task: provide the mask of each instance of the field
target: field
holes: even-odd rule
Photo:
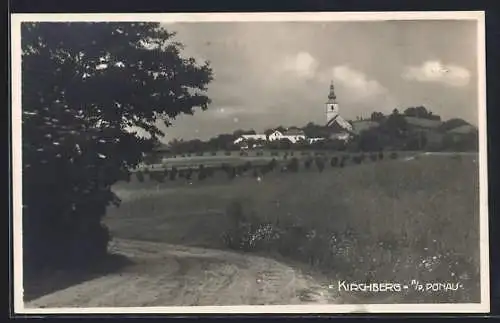
[[[313,166],[307,170],[300,164],[299,172],[283,173],[278,170],[255,178],[249,173],[230,180],[222,171],[203,181],[180,179],[163,183],[147,180],[140,182],[133,176],[130,182],[118,183],[113,189],[122,200],[121,207],[110,207],[105,220],[122,251],[135,242],[135,250],[158,255],[153,249],[159,246],[181,246],[195,250],[229,251],[224,257],[260,257],[277,260],[287,268],[298,268],[313,275],[327,293],[327,283],[336,284],[330,302],[344,303],[479,302],[479,188],[477,155],[422,155],[394,160],[369,161],[343,168],[326,165],[322,173]],[[414,292],[412,288],[398,293],[369,293],[338,291],[336,283],[340,280],[351,282],[378,282],[409,283],[412,279],[421,282],[462,283],[457,291]],[[254,232],[253,240],[244,247],[228,244],[227,236],[242,238],[241,226],[248,225]],[[235,302],[266,303],[287,302],[283,299],[263,300],[250,300],[235,296],[226,298]],[[282,234],[279,238],[254,234],[263,227]],[[187,300],[184,295],[184,303],[175,305],[209,304],[213,300]],[[143,266],[143,271],[170,270],[166,264],[163,268]],[[241,264],[239,276],[243,275],[252,266]],[[230,285],[236,296],[241,287]],[[93,285],[95,289],[102,281]],[[191,261],[190,266],[197,266]]]

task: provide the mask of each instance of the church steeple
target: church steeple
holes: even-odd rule
[[[334,85],[332,80],[331,82],[330,89],[328,97],[329,101],[329,102],[336,103],[336,96],[334,90]]]

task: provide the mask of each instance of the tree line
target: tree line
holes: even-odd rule
[[[306,138],[325,138],[323,140],[312,143],[301,141],[294,143],[287,139],[272,141],[248,139],[244,142],[250,147],[257,147],[265,149],[319,149],[359,151],[396,150],[422,150],[426,149],[437,150],[472,150],[477,149],[477,135],[473,133],[469,135],[464,135],[457,141],[451,135],[447,135],[446,131],[468,123],[462,119],[456,118],[443,122],[436,130],[424,131],[417,130],[406,121],[405,117],[416,117],[429,120],[441,121],[441,117],[428,110],[423,106],[405,108],[401,114],[397,108],[386,116],[381,112],[373,112],[367,121],[377,122],[378,126],[363,131],[355,136],[351,142],[347,143],[342,140],[329,138],[332,132],[331,128],[311,122],[302,127],[293,126],[289,127],[303,130]],[[241,146],[233,142],[242,135],[258,133],[253,129],[248,130],[240,129],[232,133],[220,134],[205,141],[199,139],[187,140],[174,140],[169,143],[169,150],[171,154],[193,154],[207,152],[240,150]],[[443,136],[439,145],[429,143],[428,136],[433,134]],[[263,132],[269,136],[274,130],[287,131],[283,125],[273,129],[268,129]]]

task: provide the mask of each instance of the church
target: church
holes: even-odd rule
[[[352,124],[347,121],[340,115],[339,110],[339,106],[335,92],[333,81],[331,81],[330,89],[327,102],[325,103],[326,109],[326,126],[330,131],[330,139],[344,140],[345,141],[349,140],[353,134],[353,128]]]

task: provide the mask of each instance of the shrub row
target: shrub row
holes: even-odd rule
[[[150,179],[160,182],[164,182],[166,178],[172,181],[178,178],[184,178],[191,181],[196,171],[198,180],[203,180],[213,176],[216,170],[212,167],[205,167],[202,163],[197,169],[191,168],[182,170],[178,170],[174,166],[170,171],[166,170],[160,171],[149,171],[148,169],[136,172],[137,179],[142,183],[145,179],[145,175],[149,175]],[[223,163],[219,169],[226,173],[229,179],[233,179],[246,173],[253,169],[252,176],[257,177],[261,174],[264,175],[277,169],[278,161],[274,157],[270,162],[262,166],[253,166],[249,160],[245,164],[235,166],[228,163]],[[366,161],[370,161],[374,162],[385,159],[382,151],[378,153],[364,154],[352,156],[347,155],[330,157],[329,161],[330,167],[345,167],[349,161],[355,164],[360,164]],[[314,157],[309,157],[304,160],[304,168],[308,170],[314,165],[319,172],[323,172],[328,162],[328,158],[321,154],[319,154]],[[280,172],[298,172],[300,169],[300,161],[296,156],[289,159],[284,159],[288,161],[280,167]],[[396,152],[392,152],[389,159],[396,159],[398,156]]]

